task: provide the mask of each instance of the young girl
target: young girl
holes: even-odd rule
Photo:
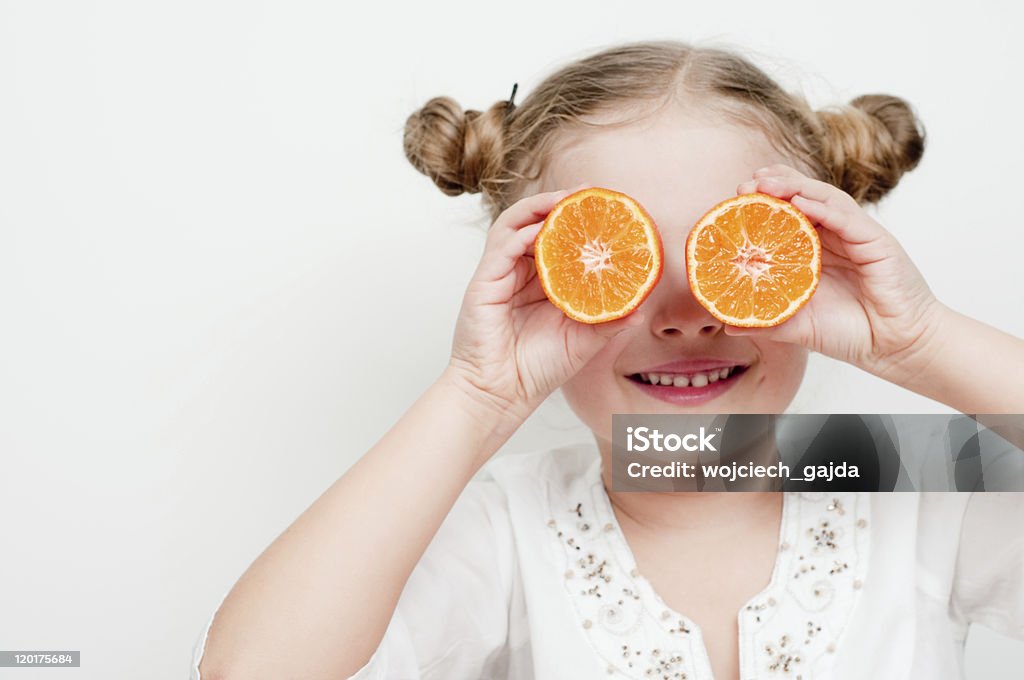
[[[447,368],[399,421],[256,560],[221,603],[195,649],[192,677],[212,680],[283,678],[591,679],[960,678],[964,638],[973,621],[1024,639],[1024,494],[614,493],[609,482],[612,413],[776,413],[784,411],[800,385],[809,350],[829,355],[969,414],[1024,411],[1024,342],[945,307],[933,294],[895,238],[860,207],[882,198],[921,157],[925,140],[907,103],[892,96],[866,95],[839,109],[815,112],[739,55],[671,42],[645,42],[611,48],[560,69],[517,106],[503,100],[483,112],[463,111],[449,98],[433,99],[408,119],[404,146],[409,159],[447,194],[482,192],[494,218],[479,265],[464,296]],[[789,200],[818,226],[825,252],[820,287],[808,305],[781,327],[754,330],[726,327],[697,304],[686,283],[683,245],[689,229],[710,206],[731,195],[756,191]],[[547,301],[535,276],[531,247],[546,214],[567,193],[586,186],[610,187],[636,198],[656,220],[665,246],[665,275],[637,312],[613,322],[590,326],[571,321]],[[558,388],[594,436],[590,443],[488,460],[548,395]],[[688,388],[645,386],[686,375]]]

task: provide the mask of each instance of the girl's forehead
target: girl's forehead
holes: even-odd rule
[[[751,178],[754,169],[787,160],[775,150],[764,135],[752,129],[717,121],[681,118],[677,115],[653,117],[640,123],[620,128],[604,128],[565,135],[553,145],[540,191],[556,190],[586,183],[623,192],[639,201],[663,230],[677,224],[688,229],[708,209],[720,201],[735,195],[736,185]]]

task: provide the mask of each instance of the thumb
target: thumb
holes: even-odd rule
[[[639,312],[634,312],[629,315],[615,320],[596,324],[577,323],[574,325],[575,335],[574,349],[578,358],[585,363],[616,337],[622,334],[628,329],[638,327],[644,320],[643,314]]]
[[[627,316],[613,321],[594,324],[574,322],[570,328],[567,349],[571,350],[570,355],[573,363],[580,366],[586,363],[614,338],[629,329],[639,326],[643,321],[643,314],[635,312]]]
[[[641,325],[645,319],[644,313],[640,311],[634,311],[626,316],[615,320],[593,325],[592,328],[594,333],[605,338],[610,339],[631,328],[634,328]]]
[[[765,327],[744,327],[728,325],[723,326],[725,335],[732,337],[751,337],[752,339],[799,344],[805,344],[805,325],[801,320],[794,317],[777,326]]]
[[[770,331],[770,329],[760,328],[746,327],[727,325],[724,325],[724,333],[729,336],[742,336],[755,335],[766,331]]]

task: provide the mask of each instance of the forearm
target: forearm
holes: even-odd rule
[[[202,666],[203,677],[252,680],[287,677],[346,679],[365,663],[380,643],[406,581],[458,496],[479,467],[502,445],[518,424],[468,400],[447,370],[379,441],[296,520],[252,564],[227,596],[212,625]]]
[[[1019,379],[1024,373],[1024,341],[942,305],[942,312],[930,335],[922,340],[920,346],[890,362],[879,375],[908,389],[943,403],[963,413],[975,414],[1024,413],[1024,383]]]

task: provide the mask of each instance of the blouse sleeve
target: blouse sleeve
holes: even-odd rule
[[[1007,636],[1024,640],[1024,492],[978,492],[972,494],[965,508],[958,555],[951,596],[951,607],[958,616],[968,623],[979,623]]]
[[[480,477],[471,481],[456,502],[411,574],[380,644],[371,657],[349,680],[452,680],[503,676],[515,553],[503,490],[492,479]],[[195,646],[190,680],[202,680],[198,668],[212,620],[212,615]]]

